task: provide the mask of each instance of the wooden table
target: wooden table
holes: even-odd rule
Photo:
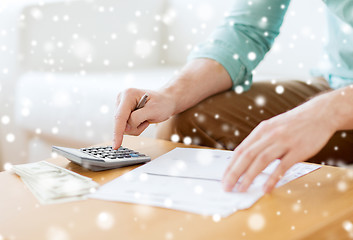
[[[245,239],[349,239],[353,233],[353,170],[324,166],[322,168],[276,189],[270,194],[264,196],[248,210],[241,210],[226,218],[216,221],[212,218],[173,210],[126,203],[112,202],[91,199],[83,201],[51,205],[40,205],[36,199],[16,175],[8,172],[0,172],[0,239],[51,240],[58,239],[62,240],[91,239],[150,239],[154,240],[163,239],[199,239],[206,240]],[[125,137],[123,145],[145,153],[155,158],[169,151],[178,146],[187,147],[183,145],[160,140],[135,137]],[[46,160],[81,174],[93,178],[96,182],[103,184],[134,168],[130,167],[102,172],[92,172],[85,170],[61,157]]]

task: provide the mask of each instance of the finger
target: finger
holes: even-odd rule
[[[254,143],[261,138],[264,134],[263,132],[266,130],[266,125],[265,121],[263,121],[247,136],[237,148],[235,148],[231,164],[229,164],[225,171],[224,176],[227,176],[231,170],[233,165],[236,163],[240,155]],[[226,181],[225,180],[223,177],[222,182]]]
[[[234,151],[231,158],[231,162],[228,165],[224,173],[223,174],[222,180],[222,184],[225,184],[225,176],[227,176],[232,167],[236,162],[239,156],[240,152],[238,151],[237,153],[239,154],[235,154]]]
[[[258,141],[250,146],[241,154],[236,162],[232,165],[230,169],[224,177],[223,185],[226,192],[227,191],[231,191],[234,187],[235,185],[248,167],[254,161],[256,157],[263,149],[267,148],[270,143],[271,142],[266,139],[268,138],[263,138]]]
[[[137,110],[133,112],[132,112],[129,119],[128,120],[125,131],[125,134],[134,135],[138,135],[144,131],[146,129],[141,130],[141,125],[146,122],[148,122],[148,126],[150,122],[149,119],[149,115],[151,111],[147,108],[149,107],[145,107],[142,109]]]
[[[228,165],[224,173],[223,172],[222,183],[225,187],[226,183],[226,178],[230,173],[233,167],[236,163],[241,155],[244,153],[245,149],[242,148],[240,147],[242,146],[238,146],[238,148],[241,148],[236,151],[233,151],[233,155],[232,156],[231,161]]]
[[[257,156],[253,163],[247,170],[244,174],[244,176],[241,183],[238,188],[239,192],[243,192],[247,191],[249,187],[257,176],[272,162],[276,159],[277,159],[281,158],[284,154],[286,150],[283,147],[276,144],[273,144],[268,147]]]
[[[255,127],[247,137],[243,140],[239,146],[235,151],[241,147],[246,147],[250,146],[267,134],[264,133],[268,132],[268,125],[267,121],[263,121]]]
[[[114,149],[118,149],[121,145],[123,139],[124,129],[125,131],[127,121],[129,117],[129,110],[125,108],[126,109],[120,109],[117,113],[115,117],[114,137],[113,142],[113,147]]]
[[[290,152],[284,156],[279,164],[275,170],[270,176],[268,180],[266,182],[264,186],[264,192],[266,193],[270,193],[276,185],[278,181],[282,178],[288,169],[294,165],[296,157]]]
[[[126,128],[126,125],[131,113],[136,105],[136,99],[133,97],[128,98],[127,96],[124,96],[120,101],[116,111],[115,117],[114,136],[114,140],[113,147],[114,149],[118,149],[121,145],[123,137],[124,132]]]
[[[128,123],[132,130],[133,129],[137,129],[143,122],[148,121],[150,122],[153,112],[147,102],[144,108],[142,108],[132,112],[128,121]]]
[[[130,130],[127,134],[131,135],[135,135],[136,136],[141,134],[150,124],[148,121],[146,121],[142,123],[135,129],[134,130]]]

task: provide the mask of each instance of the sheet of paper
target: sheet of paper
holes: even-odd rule
[[[185,211],[205,215],[218,215],[222,217],[226,217],[238,210],[251,207],[256,201],[264,195],[262,188],[268,177],[274,171],[280,160],[273,161],[254,181],[246,193],[241,193],[234,190],[230,193],[224,192],[221,183],[222,176],[231,159],[233,152],[221,150],[183,148],[177,148],[154,160],[104,185],[88,197],[99,199],[143,204]],[[291,168],[280,181],[277,185],[277,187],[317,169],[321,166],[302,163],[298,163]]]

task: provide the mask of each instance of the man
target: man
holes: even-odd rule
[[[236,1],[232,10],[221,26],[216,29],[208,40],[194,49],[189,57],[189,61],[179,75],[158,91],[147,91],[150,97],[144,108],[134,111],[137,103],[145,91],[137,89],[129,89],[118,95],[114,137],[114,147],[119,148],[124,134],[138,135],[151,123],[163,122],[168,119],[159,129],[159,137],[167,139],[174,138],[212,147],[235,149],[231,163],[224,174],[223,183],[225,191],[230,191],[235,187],[240,191],[246,191],[256,176],[273,160],[280,159],[280,163],[264,186],[264,192],[270,192],[284,173],[295,163],[307,160],[318,163],[325,162],[333,164],[353,162],[353,29],[353,0],[326,0],[328,15],[330,40],[326,47],[327,57],[321,69],[317,69],[315,78],[306,83],[296,80],[277,82],[258,82],[251,85],[251,72],[263,58],[278,34],[289,0],[255,0],[251,1]],[[242,175],[243,180],[236,185]]]

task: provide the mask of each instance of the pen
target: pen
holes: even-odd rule
[[[134,111],[144,107],[144,106],[146,103],[149,96],[148,93],[145,93],[141,98],[134,110]]]

